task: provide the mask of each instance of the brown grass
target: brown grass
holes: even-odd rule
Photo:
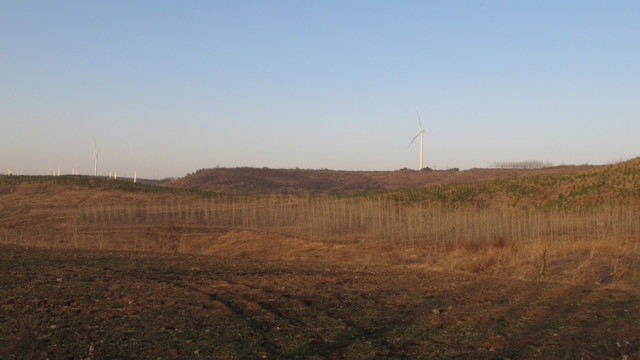
[[[191,195],[131,193],[105,189],[89,189],[77,186],[40,183],[21,183],[0,186],[1,201],[0,242],[55,248],[111,249],[171,253],[211,254],[221,256],[329,262],[401,264],[444,271],[464,271],[526,279],[544,279],[574,283],[603,284],[640,287],[640,208],[633,202],[601,202],[598,206],[541,208],[507,206],[509,200],[499,199],[497,205],[481,206],[452,206],[429,202],[401,203],[390,199],[361,197],[347,198],[305,198],[285,196],[241,197],[230,196],[206,197]]]

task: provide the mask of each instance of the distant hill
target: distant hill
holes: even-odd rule
[[[613,165],[589,167],[572,167],[550,168],[537,171],[525,172],[518,176],[508,176],[507,172],[492,172],[491,175],[504,175],[490,180],[469,182],[455,182],[388,191],[381,193],[356,195],[371,198],[390,199],[406,203],[417,202],[441,203],[446,205],[486,207],[559,208],[588,208],[605,204],[623,204],[628,205],[637,204],[640,199],[640,157]],[[487,174],[478,170],[470,170],[469,174]]]
[[[235,194],[255,195],[284,194],[302,196],[343,195],[364,192],[401,190],[425,186],[486,181],[503,178],[514,178],[536,176],[559,175],[588,170],[595,166],[583,165],[581,166],[560,166],[538,169],[472,169],[463,171],[451,170],[435,170],[359,171],[314,170],[255,168],[220,168],[200,170],[193,174],[162,184],[162,186],[221,192]]]

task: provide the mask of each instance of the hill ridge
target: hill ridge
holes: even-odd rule
[[[461,171],[453,170],[437,170],[421,171],[404,169],[392,171],[366,171],[287,169],[253,168],[249,167],[204,169],[161,185],[162,186],[247,195],[263,195],[274,194],[310,196],[343,195],[366,192],[389,191],[401,190],[433,185],[441,185],[457,183],[469,183],[506,178],[515,178],[531,176],[560,175],[588,170],[597,167],[590,165],[563,165],[548,168],[534,169],[483,169],[475,168]]]

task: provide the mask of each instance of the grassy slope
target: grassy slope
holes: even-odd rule
[[[245,168],[231,169],[208,169],[161,186],[79,176],[50,177],[46,176],[0,176],[0,191],[9,192],[9,185],[31,183],[62,185],[104,190],[119,190],[127,192],[209,196],[223,196],[224,192],[212,191],[220,182],[230,186],[224,187],[230,193],[244,193],[260,195],[276,194],[305,195],[313,194],[386,199],[403,203],[430,202],[448,205],[505,206],[562,207],[599,205],[605,203],[624,203],[636,201],[640,196],[640,157],[617,165],[590,167],[560,167],[534,170],[496,169],[474,169],[460,172],[448,171],[421,172],[413,171],[379,172],[353,172],[322,170],[290,170]]]
[[[357,194],[357,196],[390,199],[405,203],[420,202],[432,202],[451,206],[508,207],[564,208],[596,206],[606,204],[637,204],[640,197],[640,157],[629,161],[614,165],[596,167],[589,170],[557,175],[538,175],[514,178],[508,177],[492,180],[462,184],[458,183],[428,186],[392,192],[367,193]]]

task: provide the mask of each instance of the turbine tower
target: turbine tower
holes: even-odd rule
[[[97,176],[97,172],[98,156],[99,148],[98,148],[94,137],[94,155],[93,153],[94,161],[94,176]]]
[[[419,170],[423,170],[423,139],[425,131],[421,126],[421,122],[420,120],[419,113],[417,113],[419,126],[419,130],[415,137],[413,138],[408,147],[410,147],[413,142],[415,141],[418,136],[420,136],[420,157]]]

